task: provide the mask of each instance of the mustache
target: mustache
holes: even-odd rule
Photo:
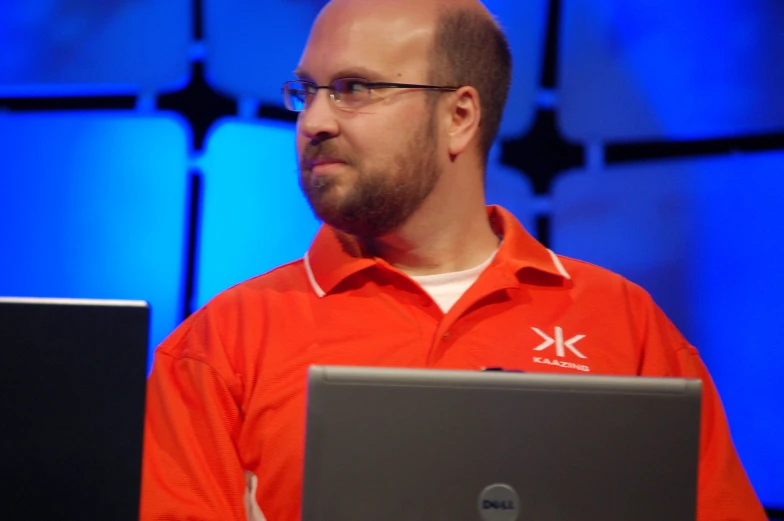
[[[347,154],[342,153],[334,143],[326,141],[307,145],[300,155],[300,165],[305,165],[307,162],[320,157],[326,157],[342,161],[348,164],[352,164],[352,158]]]

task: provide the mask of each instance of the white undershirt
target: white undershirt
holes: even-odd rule
[[[488,267],[497,253],[496,249],[488,259],[476,267],[466,270],[448,273],[429,275],[409,276],[424,289],[439,306],[445,315],[479,277],[484,270]]]

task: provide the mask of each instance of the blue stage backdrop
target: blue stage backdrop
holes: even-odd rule
[[[100,93],[153,93],[176,88],[183,85],[188,76],[192,10],[189,0],[76,0],[23,0],[0,0],[0,97],[4,92],[22,96]]]
[[[180,320],[185,241],[188,132],[180,118],[162,115],[146,116],[116,112],[71,112],[63,113],[0,114],[0,258],[0,295],[148,300],[152,307],[151,343],[160,342]]]
[[[502,126],[505,159],[515,165],[502,165],[499,145],[492,150],[487,179],[488,201],[508,206],[528,228],[557,251],[615,269],[645,287],[702,354],[722,394],[736,443],[753,483],[766,507],[784,509],[784,393],[775,372],[784,364],[778,338],[784,319],[784,279],[776,262],[783,256],[784,180],[784,2],[769,0],[486,0],[509,34],[515,65],[511,99]],[[293,119],[281,108],[280,87],[295,68],[312,18],[324,0],[117,0],[0,0],[0,295],[146,299],[153,304],[152,348],[190,312],[226,287],[302,256],[319,224],[298,192]]]
[[[270,270],[280,265],[303,257],[319,225],[299,189],[293,125],[266,121],[246,122],[235,120],[225,120],[216,124],[208,139],[202,165],[204,176],[203,212],[198,256],[197,305],[201,306],[218,292],[241,281]]]
[[[784,3],[768,0],[672,0],[655,2],[643,0],[563,0],[559,85],[560,121],[566,135],[576,140],[592,142],[623,141],[657,138],[679,139],[750,134],[784,130],[784,103],[773,102],[784,90]]]
[[[781,445],[784,434],[784,390],[776,375],[784,361],[784,352],[775,348],[777,331],[784,315],[784,301],[779,297],[784,284],[784,272],[775,268],[776,259],[784,257],[784,221],[780,204],[784,193],[784,152],[772,154],[752,154],[728,158],[652,162],[610,168],[600,173],[574,172],[560,178],[553,192],[553,248],[560,253],[593,262],[624,275],[645,288],[701,354],[721,394],[740,455],[761,496],[771,503],[781,496],[784,479],[784,452]]]

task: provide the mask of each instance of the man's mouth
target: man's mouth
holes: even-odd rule
[[[305,160],[305,166],[308,168],[312,168],[316,166],[332,164],[344,164],[345,162],[339,159],[330,157],[325,157],[321,156]]]
[[[347,163],[339,159],[328,157],[317,157],[305,160],[305,167],[315,175],[327,175],[333,173]]]

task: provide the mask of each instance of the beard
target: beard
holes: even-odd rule
[[[300,158],[300,185],[315,215],[324,222],[342,231],[362,238],[371,239],[385,235],[400,227],[421,205],[433,189],[441,174],[436,157],[435,136],[435,118],[431,115],[411,137],[403,148],[383,166],[364,166],[358,159],[339,152],[330,140],[308,145]],[[358,173],[351,186],[341,186],[339,176],[314,176],[310,170],[301,166],[307,158],[325,156],[339,159]]]

